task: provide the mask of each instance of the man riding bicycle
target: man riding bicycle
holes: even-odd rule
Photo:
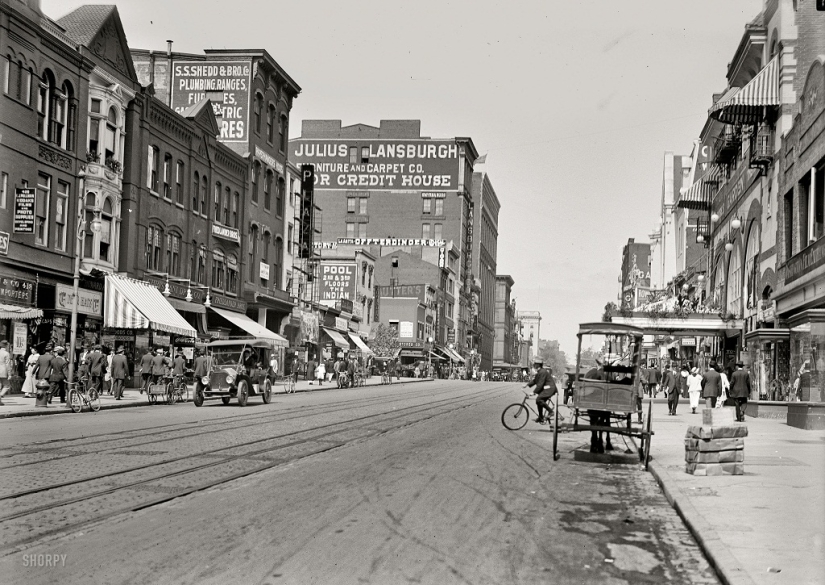
[[[543,367],[543,358],[536,357],[533,362],[537,370],[535,375],[532,381],[527,383],[522,387],[527,388],[535,386],[536,404],[539,416],[534,422],[545,423],[553,414],[553,409],[551,403],[552,396],[556,394],[557,390],[555,382],[552,377],[552,371]],[[546,409],[548,416],[542,416]]]

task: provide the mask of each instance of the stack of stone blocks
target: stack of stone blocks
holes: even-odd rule
[[[725,475],[744,475],[744,439],[748,434],[747,425],[734,422],[735,409],[731,407],[724,407],[720,409],[704,409],[702,413],[703,418],[702,426],[689,426],[685,438],[686,473],[698,476]]]

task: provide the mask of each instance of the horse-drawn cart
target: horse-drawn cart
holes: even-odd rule
[[[641,424],[641,381],[639,377],[643,331],[633,326],[603,322],[581,324],[578,334],[577,360],[573,398],[573,422],[559,422],[559,408],[555,408],[555,418],[553,442],[554,459],[558,460],[558,432],[591,431],[591,452],[602,452],[611,449],[610,433],[639,438],[639,455],[647,470],[653,432],[651,428],[651,405],[649,404],[646,421]],[[588,370],[583,367],[582,352],[583,340],[588,344],[587,348],[599,352],[604,357]],[[635,414],[638,420],[635,426],[632,419]],[[606,446],[604,440],[605,433],[607,437]]]

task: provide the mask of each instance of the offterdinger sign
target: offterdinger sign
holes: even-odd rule
[[[344,299],[353,300],[355,296],[356,278],[356,264],[351,262],[346,263],[342,262],[334,263],[323,263],[320,268],[321,273],[320,296],[320,301],[336,301]]]
[[[316,189],[348,190],[353,188],[383,190],[419,190],[424,189],[457,190],[460,152],[456,141],[432,139],[410,140],[357,140],[297,139],[291,142],[290,160],[299,165],[308,163],[315,164],[315,185]]]

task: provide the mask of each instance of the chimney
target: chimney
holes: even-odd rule
[[[170,57],[171,57],[172,51],[172,45],[173,41],[171,40],[167,40],[167,56]]]

